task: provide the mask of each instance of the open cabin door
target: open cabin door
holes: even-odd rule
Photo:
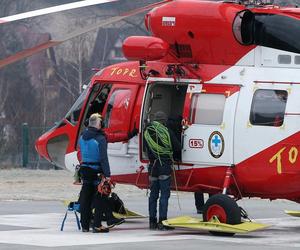
[[[156,112],[161,111],[165,113],[167,118],[166,126],[173,131],[178,140],[181,141],[182,116],[186,97],[186,93],[189,81],[200,82],[197,80],[183,79],[179,82],[174,82],[174,79],[158,78],[153,78],[148,80],[143,103],[142,123],[141,124],[142,132],[143,134],[145,129],[154,119]],[[142,159],[147,160],[148,158],[144,142],[142,142],[143,148]],[[181,152],[178,152],[172,156],[174,156],[174,160],[180,162],[181,160]],[[141,138],[144,140],[144,137]]]
[[[127,134],[132,128],[134,123],[134,119],[132,119],[132,114],[136,99],[138,89],[138,85],[113,83],[96,83],[93,87],[87,101],[86,108],[83,115],[82,122],[79,135],[80,135],[85,126],[90,115],[97,112],[103,115],[104,121],[104,130],[109,133],[123,133]],[[110,143],[108,146],[108,151],[109,155],[123,156],[127,155],[128,147],[128,143],[120,142],[115,143]]]
[[[127,134],[137,121],[132,120],[132,114],[137,94],[138,85],[113,84],[109,94],[103,111],[104,123],[105,130],[109,133],[123,133]],[[120,142],[109,144],[108,149],[109,155],[123,156],[128,154],[128,143]]]
[[[239,94],[240,86],[236,85],[212,84],[189,84],[185,101],[184,112],[183,116],[187,127],[183,132],[182,143],[183,147],[182,152],[182,162],[208,166],[221,165],[229,165],[233,164],[233,146],[234,132],[235,112]]]

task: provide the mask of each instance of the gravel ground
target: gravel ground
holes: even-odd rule
[[[0,201],[9,200],[76,200],[81,186],[71,184],[73,183],[73,177],[72,173],[64,170],[38,170],[16,169],[0,169]],[[141,190],[133,186],[117,184],[114,191],[123,197],[136,196],[145,196],[145,190]]]

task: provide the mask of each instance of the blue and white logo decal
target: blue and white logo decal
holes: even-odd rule
[[[222,155],[223,154],[225,145],[223,136],[220,132],[216,131],[215,131],[210,135],[208,143],[209,146],[208,146],[210,154],[215,158],[220,158]]]

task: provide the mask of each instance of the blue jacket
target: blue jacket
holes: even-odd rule
[[[88,128],[84,130],[79,140],[80,149],[81,153],[82,165],[84,167],[90,167],[98,172],[103,173],[105,177],[110,177],[110,168],[108,160],[107,151],[107,141],[105,135],[102,130],[98,130],[92,127],[88,127]]]

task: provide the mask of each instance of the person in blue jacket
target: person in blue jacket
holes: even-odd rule
[[[102,218],[104,213],[107,220],[108,227],[111,227],[123,223],[125,219],[117,219],[113,217],[109,201],[107,195],[101,194],[97,191],[97,186],[99,185],[100,181],[98,174],[102,174],[105,178],[109,179],[111,174],[107,153],[107,141],[104,133],[101,129],[102,125],[102,118],[100,114],[95,113],[90,116],[89,121],[89,125],[87,129],[83,131],[82,135],[80,136],[79,143],[81,155],[81,159],[80,174],[82,182],[82,186],[80,194],[80,204],[81,220],[82,232],[89,232],[92,213],[92,203],[95,208],[93,231],[95,233],[101,233],[108,232],[109,229],[101,225]]]

